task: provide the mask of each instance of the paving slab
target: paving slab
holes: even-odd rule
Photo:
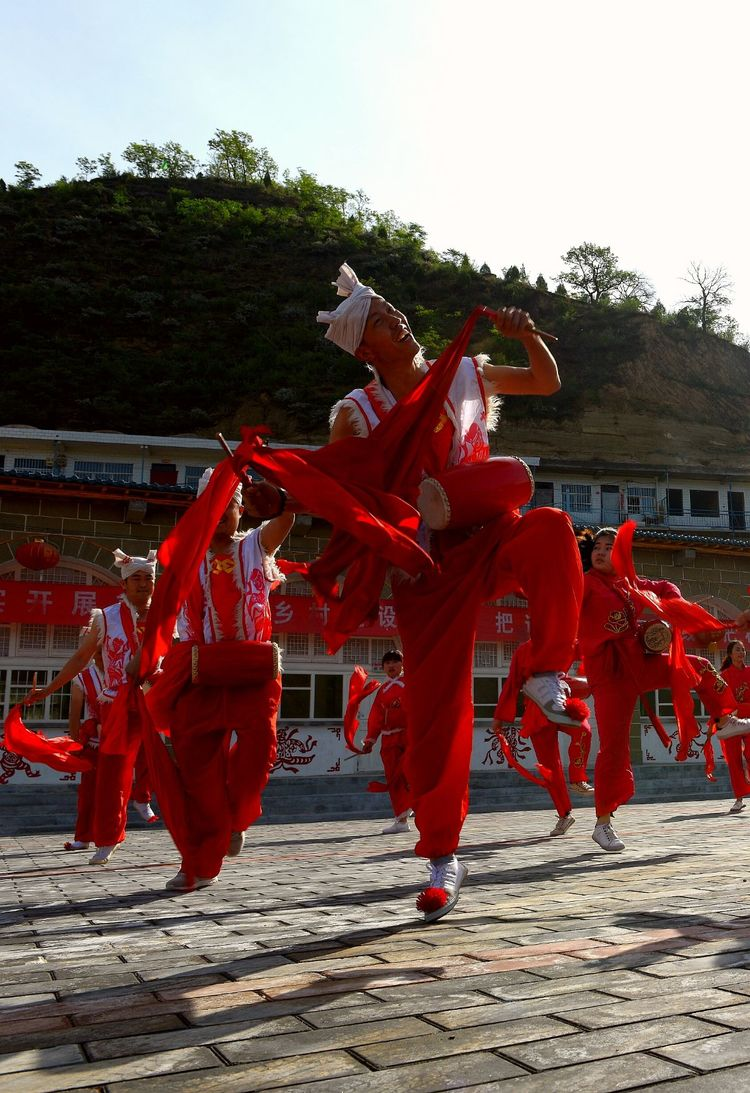
[[[34,833],[0,841],[0,1092],[194,1093],[286,1089],[316,1093],[423,1093],[447,1089],[512,1091],[661,1089],[678,1093],[709,1086],[713,1093],[750,1087],[750,901],[742,845],[744,815],[730,825],[708,800],[631,806],[618,812],[618,831],[627,843],[624,853],[611,857],[596,850],[582,821],[563,839],[549,839],[550,810],[473,814],[467,820],[461,854],[471,871],[456,911],[433,927],[422,924],[413,905],[424,875],[410,836],[381,838],[379,821],[353,818],[308,824],[268,824],[249,832],[244,854],[226,863],[219,886],[202,892],[171,894],[163,886],[175,870],[176,855],[164,830],[135,829],[106,868],[62,853],[58,835]]]

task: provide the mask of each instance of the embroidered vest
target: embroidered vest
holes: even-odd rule
[[[209,552],[201,563],[199,574],[199,596],[191,598],[180,613],[178,628],[180,640],[212,643],[224,640],[244,640],[269,641],[271,637],[271,612],[268,597],[275,582],[267,576],[264,564],[265,556],[260,543],[260,529],[255,529],[243,537],[233,541],[227,552],[217,557]],[[221,587],[227,583],[230,579],[235,593],[230,597]],[[231,616],[228,620],[227,602],[231,599]],[[225,603],[216,603],[216,597],[225,596]]]
[[[136,633],[136,625],[133,611],[127,602],[120,601],[102,610],[102,617],[104,634],[101,648],[104,667],[105,686],[101,693],[101,701],[112,701],[119,689],[126,681],[125,666],[138,649],[141,637]]]
[[[446,467],[486,461],[490,454],[487,420],[487,402],[475,358],[463,357],[451,385],[444,406],[444,415],[434,431],[438,434],[448,421],[452,427],[449,449],[444,462]],[[381,422],[397,402],[377,378],[364,388],[353,390],[341,402],[353,404],[358,418],[364,424],[367,436]]]

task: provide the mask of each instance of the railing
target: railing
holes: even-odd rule
[[[750,530],[750,513],[725,510],[714,511],[694,509],[682,514],[668,514],[663,510],[656,512],[629,513],[623,510],[613,512],[602,508],[583,510],[577,507],[555,503],[554,507],[560,508],[569,513],[575,524],[610,525],[617,526],[630,518],[643,528],[658,530],[695,531],[713,529],[744,536]],[[550,500],[539,499],[535,496],[529,504],[520,511],[525,512],[538,507],[551,504]]]

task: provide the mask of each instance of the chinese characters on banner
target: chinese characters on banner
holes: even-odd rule
[[[94,607],[103,608],[115,602],[120,594],[120,587],[74,585],[14,581],[0,583],[0,623],[43,624],[82,626],[86,624]]]
[[[274,632],[321,633],[328,611],[327,607],[317,605],[311,597],[287,596],[277,593],[270,596]],[[523,642],[529,637],[528,617],[526,608],[515,607],[483,605],[479,613],[476,640],[491,642]],[[390,600],[382,600],[379,606],[377,622],[369,626],[363,625],[354,634],[359,637],[388,637],[397,635],[397,626],[394,603]]]
[[[119,587],[88,586],[14,581],[0,583],[0,623],[82,626],[86,623],[93,608],[103,608],[115,602],[120,594]],[[274,593],[271,597],[274,632],[321,633],[326,619],[328,608],[316,604],[312,597]],[[477,631],[477,640],[491,642],[522,642],[529,636],[526,608],[484,605],[480,610]],[[358,637],[388,637],[397,635],[395,608],[392,600],[381,600],[377,621],[356,631]]]

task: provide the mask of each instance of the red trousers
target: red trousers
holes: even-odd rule
[[[138,803],[149,803],[151,799],[150,779],[144,746],[141,743],[136,756],[134,766],[134,775],[131,798]]]
[[[259,686],[230,688],[193,686],[178,700],[171,724],[171,738],[187,803],[193,870],[199,877],[213,877],[219,875],[232,832],[245,830],[261,815],[261,796],[276,758],[276,723],[281,695],[281,681],[273,680]],[[237,736],[236,743],[230,747],[232,732]]]
[[[570,812],[572,807],[570,796],[566,783],[560,753],[557,727],[550,726],[536,730],[529,738],[539,764],[549,770],[551,775],[551,782],[546,787],[559,816],[563,816]]]
[[[142,748],[142,726],[133,713],[128,713],[127,751],[123,754],[106,754],[100,751],[97,762],[96,783],[94,796],[93,840],[97,846],[109,846],[124,842],[127,817],[127,809],[133,788],[133,774],[139,752]],[[102,739],[106,737],[108,716],[111,708],[110,704],[102,704]]]
[[[392,735],[381,735],[380,753],[393,810],[394,816],[398,817],[411,808],[411,795],[404,771],[404,759],[406,751],[406,729]]]
[[[588,781],[587,767],[591,746],[591,733],[583,730],[559,725],[559,729],[570,736],[570,742],[568,748],[568,779],[570,783]]]
[[[719,741],[728,767],[729,775],[733,793],[738,798],[750,796],[750,783],[747,776],[747,768],[750,764],[750,734]]]
[[[559,731],[570,735],[571,739],[568,750],[569,770],[569,782],[587,781],[586,767],[591,745],[591,734],[581,729],[550,724],[530,734],[528,738],[533,747],[539,764],[549,770],[552,776],[550,784],[546,787],[559,816],[564,816],[571,811],[572,806],[560,754],[559,739]]]
[[[80,754],[94,763],[93,769],[81,773],[77,795],[77,812],[74,839],[80,842],[94,842],[94,823],[98,754],[97,750],[85,746]]]
[[[430,859],[454,853],[468,808],[468,782],[473,739],[472,668],[477,612],[481,603],[516,590],[527,596],[531,624],[532,672],[566,671],[572,661],[582,592],[580,555],[568,516],[556,509],[540,508],[522,516],[509,514],[484,526],[479,532],[444,553],[437,568],[418,580],[394,583],[393,590],[409,688],[409,726],[405,770],[420,835],[415,852]]]
[[[630,755],[630,726],[637,699],[641,693],[671,686],[667,654],[647,656],[643,653],[629,661],[629,671],[615,679],[591,684],[599,737],[599,751],[595,766],[595,807],[598,816],[610,813],[633,796],[635,786]],[[688,656],[691,666],[702,676],[695,690],[712,718],[717,719],[736,709],[737,703],[732,691],[704,658]]]

